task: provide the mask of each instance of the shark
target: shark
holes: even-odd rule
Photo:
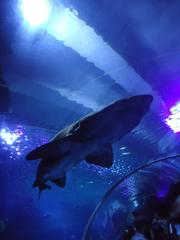
[[[123,137],[132,131],[140,123],[144,116],[149,110],[153,99],[152,95],[147,94],[145,95],[138,95],[118,100],[98,111],[89,114],[58,132],[49,142],[31,151],[26,157],[27,160],[33,160],[40,159],[40,161],[37,170],[36,179],[33,184],[33,187],[39,187],[39,197],[44,189],[51,189],[49,182],[53,183],[62,188],[64,188],[66,184],[66,175],[74,166],[78,165],[81,161],[85,160],[88,164],[92,164],[100,166],[104,168],[111,168],[114,159],[112,145],[117,142]]]

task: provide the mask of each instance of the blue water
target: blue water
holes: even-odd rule
[[[22,240],[26,239],[30,240],[47,239],[57,240],[61,239],[65,240],[72,239],[81,239],[85,227],[95,207],[109,188],[119,179],[136,167],[151,160],[150,158],[145,160],[145,158],[139,155],[132,154],[130,150],[127,146],[128,137],[119,143],[114,147],[115,159],[115,163],[111,169],[104,169],[93,165],[89,165],[84,162],[72,169],[67,175],[67,184],[65,188],[61,189],[54,185],[50,191],[44,191],[39,200],[37,190],[32,188],[32,184],[35,178],[36,171],[38,160],[29,162],[25,160],[26,154],[32,149],[46,142],[53,136],[54,132],[48,130],[22,125],[23,135],[15,142],[11,146],[1,142],[1,153],[0,174],[1,184],[0,193],[1,197],[0,212],[1,212],[0,233],[1,239],[17,239]],[[138,184],[132,177],[127,186],[128,191],[135,195],[139,188],[146,179],[141,173]],[[118,199],[124,201],[121,195],[115,195],[113,202]],[[102,231],[101,227],[101,218],[99,224],[99,231]],[[10,124],[11,129],[17,125]],[[120,219],[122,222],[122,216],[126,217],[121,214]],[[20,155],[17,154],[19,151]]]
[[[32,184],[35,178],[38,160],[27,162],[25,159],[26,154],[34,148],[48,141],[54,135],[53,131],[22,125],[23,135],[15,142],[11,146],[1,142],[1,160],[0,167],[1,189],[0,187],[1,202],[0,207],[1,211],[1,221],[3,221],[2,231],[0,231],[1,239],[29,239],[47,239],[51,238],[52,240],[61,239],[80,239],[90,216],[96,205],[113,183],[132,169],[135,164],[139,164],[134,155],[130,153],[126,155],[122,155],[129,150],[122,143],[113,148],[117,157],[112,169],[103,169],[99,167],[82,163],[78,166],[73,168],[67,175],[67,184],[65,188],[61,189],[54,185],[51,191],[44,191],[39,200],[37,190],[32,188]],[[12,130],[17,125],[8,124]]]
[[[179,134],[176,134],[164,123],[170,107],[180,100],[179,81],[179,16],[180,2],[173,3],[166,1],[135,1],[55,0],[51,1],[52,12],[49,19],[43,24],[39,26],[32,26],[24,17],[20,8],[21,1],[15,0],[0,1],[0,58],[0,92],[0,121],[0,240],[69,240],[73,239],[80,240],[90,217],[96,206],[113,184],[135,168],[154,159],[171,154],[177,154],[180,146]],[[37,147],[48,142],[58,131],[88,114],[105,106],[116,100],[138,94],[150,94],[154,96],[154,101],[151,109],[137,128],[117,143],[113,145],[114,161],[112,168],[106,169],[83,162],[67,173],[67,184],[63,189],[53,185],[51,190],[44,191],[39,200],[37,189],[31,188],[35,179],[38,160],[29,162],[25,160],[27,154]],[[105,210],[95,223],[93,230],[108,231]],[[138,183],[133,177],[128,183],[128,191],[136,194],[138,188],[145,180],[142,175]],[[168,176],[168,183],[177,178],[173,169]],[[162,188],[160,183],[160,195],[166,191],[166,183]],[[122,198],[118,191],[114,201]],[[129,213],[124,210],[123,218],[128,218]],[[172,34],[167,34],[167,28],[171,29]],[[152,180],[148,178],[149,184]],[[42,13],[42,8],[38,13]]]

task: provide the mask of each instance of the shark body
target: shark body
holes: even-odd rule
[[[112,144],[120,140],[124,136],[130,132],[139,124],[143,117],[149,109],[154,97],[150,95],[139,95],[117,101],[97,112],[94,112],[86,116],[78,121],[63,129],[48,143],[35,149],[27,155],[27,160],[41,159],[37,171],[37,175],[33,187],[39,187],[40,194],[42,190],[52,188],[46,183],[50,181],[61,187],[64,187],[66,182],[66,173],[74,166],[84,160],[88,163],[110,168],[113,163],[113,157]]]

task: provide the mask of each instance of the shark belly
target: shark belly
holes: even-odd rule
[[[62,177],[64,177],[68,171],[85,159],[86,155],[96,150],[97,148],[97,144],[92,142],[91,143],[87,142],[89,143],[74,144],[73,143],[70,151],[68,155],[63,158],[63,160],[59,161],[56,166],[52,169],[51,169],[49,178],[52,179],[56,179]]]
[[[107,125],[103,124],[101,128],[97,129],[97,131],[93,134],[94,136],[92,137],[93,141],[101,143],[99,144],[101,145],[109,143],[111,144],[120,140],[120,138],[124,136],[126,133],[125,129],[124,129],[119,125],[121,124],[114,124],[112,125],[108,123]]]
[[[103,144],[109,143],[112,144],[119,141],[119,140],[130,132],[137,126],[138,122],[138,121],[135,120],[130,123],[128,123],[126,119],[121,119],[121,121],[117,120],[116,121],[112,119],[111,120],[112,124],[109,122],[105,124],[102,124],[102,126],[100,129],[99,128],[95,134],[95,138],[98,138],[99,142],[100,142]]]

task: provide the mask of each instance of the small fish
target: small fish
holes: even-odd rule
[[[48,143],[37,148],[28,154],[26,158],[28,160],[41,159],[41,160],[38,166],[36,179],[32,187],[39,187],[39,197],[44,189],[52,189],[46,182],[50,181],[63,188],[66,183],[66,174],[70,169],[84,160],[88,163],[98,165],[105,168],[110,168],[113,164],[113,155],[112,144],[118,141],[123,137],[130,132],[139,124],[143,117],[149,109],[154,97],[150,95],[138,95],[125,99],[119,100],[106,107],[99,111],[91,113],[78,121],[63,129]]]

